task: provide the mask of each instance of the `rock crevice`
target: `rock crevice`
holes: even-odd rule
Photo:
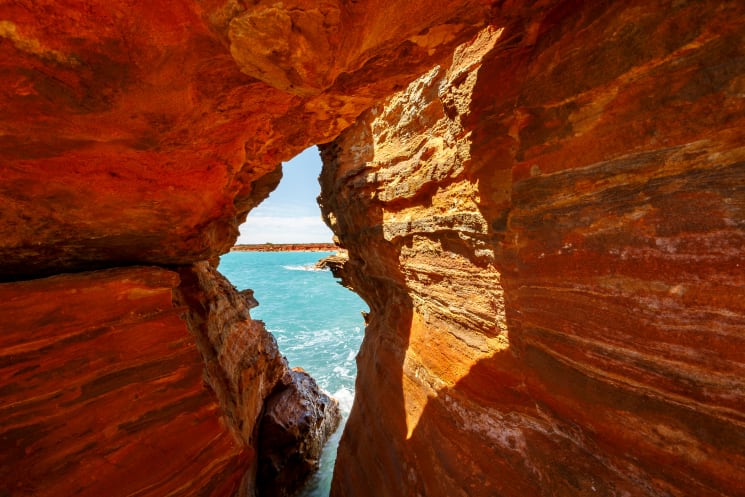
[[[234,244],[241,221],[280,181],[278,164],[315,143],[323,143],[322,212],[350,256],[335,271],[370,304],[352,413],[340,447],[332,490],[335,496],[745,496],[745,429],[745,293],[745,134],[745,11],[740,0],[586,2],[573,0],[427,2],[423,0],[233,1],[34,0],[0,4],[0,311],[0,495],[217,496],[283,492],[255,479],[258,473],[295,485],[316,459],[314,435],[330,431],[335,409],[302,373],[290,371],[261,324],[250,319],[249,303],[210,266]]]

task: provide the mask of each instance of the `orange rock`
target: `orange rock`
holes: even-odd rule
[[[340,2],[261,2],[247,6],[235,1],[167,2],[134,5],[126,0],[41,0],[26,4],[4,4],[0,9],[0,103],[0,155],[3,167],[0,201],[4,207],[0,224],[0,277],[7,279],[135,263],[184,264],[210,259],[229,250],[248,211],[271,191],[280,177],[267,174],[306,147],[332,139],[374,101],[407,84],[420,73],[445,58],[484,21],[484,4],[475,0],[454,2],[432,10],[428,2]],[[393,30],[389,21],[393,14],[400,18]]]
[[[248,315],[248,302],[204,262],[230,249],[245,214],[272,190],[281,176],[276,165],[313,143],[325,143],[324,212],[350,256],[339,273],[372,307],[360,356],[356,403],[339,451],[333,495],[521,496],[670,495],[745,496],[745,359],[741,331],[745,326],[745,232],[743,6],[738,0],[712,2],[446,1],[268,1],[133,2],[122,0],[37,0],[0,5],[0,280],[9,281],[125,265],[129,267],[0,284],[0,375],[0,488],[11,495],[252,495],[257,425],[265,398],[290,375],[273,342]],[[182,286],[174,271],[132,264],[181,266]],[[452,52],[487,24],[477,39]],[[192,336],[177,317],[185,313]]]
[[[225,430],[216,398],[204,387],[199,352],[179,315],[183,310],[173,306],[171,292],[180,283],[177,273],[159,268],[139,267],[60,276],[25,282],[0,284],[0,313],[3,323],[0,338],[0,489],[11,496],[193,495],[192,489],[202,489],[205,495],[220,496],[235,493],[246,471],[253,465],[256,457]]]
[[[264,478],[262,487],[272,486],[275,495],[296,489],[316,466],[321,448],[340,421],[336,402],[317,389],[311,377],[292,372],[261,322],[250,320],[246,299],[205,262],[176,272],[159,268],[140,267],[58,276],[26,282],[0,284],[0,312],[5,322],[0,337],[0,373],[4,386],[0,390],[0,486],[12,495],[52,496],[56,495],[107,496],[122,495],[255,495],[257,462],[278,456],[306,463],[302,477]],[[269,413],[274,438],[286,441],[282,447],[259,446],[257,438],[264,411]],[[276,409],[277,397],[285,409],[279,425]]]
[[[658,10],[642,3],[588,4],[568,2],[543,11],[538,7],[520,23],[497,24],[457,51],[450,68],[435,68],[367,113],[333,142],[323,147],[322,200],[325,217],[350,255],[341,273],[372,308],[360,356],[355,404],[339,450],[332,495],[520,496],[667,495],[745,496],[745,354],[740,331],[745,328],[745,188],[745,104],[742,98],[745,12],[739,2],[681,3]]]

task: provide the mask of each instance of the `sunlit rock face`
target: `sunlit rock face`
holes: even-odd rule
[[[571,2],[521,22],[491,26],[455,53],[451,67],[437,67],[365,114],[336,140],[323,147],[322,204],[325,216],[350,254],[342,275],[372,306],[360,355],[355,404],[341,444],[332,493],[336,496],[418,495],[427,496],[744,496],[745,455],[745,179],[745,10],[740,2],[579,4]]]
[[[257,427],[266,401],[291,377],[272,340],[248,314],[249,304],[206,263],[233,245],[240,222],[279,182],[278,163],[314,143],[325,143],[324,210],[349,252],[344,278],[371,303],[356,402],[342,446],[334,484],[334,495],[745,496],[745,402],[743,393],[745,138],[745,14],[739,1],[665,2],[492,1],[234,1],[33,0],[0,4],[0,280],[0,375],[0,495],[251,495],[256,491]]]

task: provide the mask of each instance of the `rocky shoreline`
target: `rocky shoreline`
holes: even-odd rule
[[[340,251],[339,247],[333,243],[309,243],[287,244],[277,244],[267,243],[265,244],[250,244],[236,245],[230,249],[233,251],[264,252],[275,252],[298,251],[313,252]]]

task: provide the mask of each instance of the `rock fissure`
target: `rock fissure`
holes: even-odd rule
[[[127,0],[37,0],[0,5],[0,363],[0,494],[14,496],[217,496],[289,495],[316,463],[320,441],[333,429],[335,407],[302,372],[290,370],[261,323],[250,319],[251,303],[214,270],[219,255],[229,250],[247,213],[275,188],[282,175],[278,164],[314,143],[323,143],[322,212],[349,258],[333,262],[334,271],[371,306],[358,362],[357,397],[339,449],[332,496],[745,496],[745,399],[745,259],[745,136],[745,11],[740,1],[583,2],[574,0],[425,2],[421,1],[224,1],[133,3]]]

